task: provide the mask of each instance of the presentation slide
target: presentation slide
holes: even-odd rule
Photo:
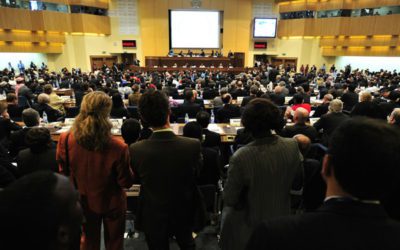
[[[253,37],[256,38],[272,38],[276,37],[276,33],[277,19],[275,18],[255,18],[254,23],[254,32]]]
[[[192,11],[170,10],[170,30],[171,48],[220,48],[220,12],[216,11]]]

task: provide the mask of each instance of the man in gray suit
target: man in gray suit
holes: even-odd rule
[[[192,235],[194,224],[194,215],[198,200],[195,177],[202,160],[200,140],[176,136],[170,128],[169,119],[170,112],[168,99],[162,92],[150,90],[141,96],[138,107],[141,118],[152,128],[153,132],[149,139],[130,145],[131,165],[141,184],[139,202],[137,226],[144,231],[149,249],[169,249],[169,237],[174,235],[181,249],[195,249],[195,244]]]
[[[254,227],[271,218],[289,214],[291,210],[290,197],[291,188],[300,189],[302,184],[302,157],[295,139],[284,138],[272,134],[271,130],[279,130],[282,123],[279,109],[267,99],[256,98],[247,105],[242,117],[242,122],[246,130],[250,131],[255,140],[240,149],[231,157],[228,172],[228,177],[223,194],[226,214],[222,228],[221,239],[222,249],[237,250],[244,249]]]

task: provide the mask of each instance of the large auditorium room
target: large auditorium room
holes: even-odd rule
[[[307,250],[400,250],[400,0],[0,0],[0,250],[11,250]]]

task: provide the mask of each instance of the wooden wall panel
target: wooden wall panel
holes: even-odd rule
[[[0,7],[0,28],[5,29],[11,29],[28,30],[32,30],[32,26],[31,13],[33,11],[21,9],[9,8],[2,7],[1,9]]]
[[[400,41],[399,37],[387,36],[377,36],[375,37],[342,37],[326,38],[322,37],[320,40],[320,47],[332,47],[336,46],[349,47],[369,47],[373,46],[375,47],[390,46],[388,47],[395,46],[400,46]]]
[[[71,22],[71,14],[63,13],[48,11],[43,11],[43,14],[44,30],[49,31],[57,31],[70,32],[72,31]]]
[[[63,49],[62,44],[49,44],[51,45],[36,44],[24,42],[15,42],[11,43],[7,42],[0,42],[0,52],[11,52],[9,51],[16,52],[21,52],[42,53],[62,53]]]
[[[110,18],[106,16],[98,16],[86,14],[71,14],[71,24],[72,32],[93,33],[97,33],[109,35],[111,32]]]
[[[49,33],[43,32],[21,31],[0,31],[0,41],[6,41],[11,42],[9,41],[20,42],[39,42],[60,43],[65,43],[65,35],[62,33]]]
[[[393,48],[387,47],[383,47],[369,48],[357,47],[353,48],[349,47],[351,48],[322,48],[322,55],[325,56],[400,56],[400,47]]]

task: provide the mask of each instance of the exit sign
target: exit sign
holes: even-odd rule
[[[254,49],[267,49],[267,42],[254,42]]]
[[[125,48],[136,48],[136,40],[122,40],[122,47]]]

